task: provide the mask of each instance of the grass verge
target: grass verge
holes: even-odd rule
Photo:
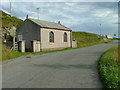
[[[103,54],[100,59],[99,64],[99,72],[101,80],[105,88],[113,88],[120,89],[120,61],[118,57],[118,51],[120,51],[120,46],[116,46],[116,47],[110,49]]]
[[[3,44],[2,47],[2,60],[0,60],[1,61],[3,61],[15,58],[25,55],[28,55],[30,53],[23,53],[18,51],[10,50],[7,46]]]
[[[82,45],[76,48],[66,48],[59,50],[46,51],[38,52],[23,52],[25,53],[22,52],[11,50],[9,48],[4,45],[2,47],[2,60],[0,61],[4,61],[15,58],[26,55],[29,55],[34,54],[32,55],[41,54],[47,53],[58,52],[68,50],[81,48],[85,47],[99,44],[111,42],[109,41],[105,41],[101,42],[98,42],[84,45]]]
[[[103,38],[106,38],[104,37],[96,34],[85,32],[72,32],[72,38],[73,40],[77,40],[77,45],[78,47],[82,47],[92,45],[99,44],[104,42]],[[112,40],[107,40],[107,42],[110,41]]]
[[[3,45],[2,48],[2,60],[0,60],[0,61],[4,61],[15,58],[26,55],[30,55],[34,54],[32,55],[40,54],[49,53],[63,51],[73,49],[77,49],[75,48],[67,48],[59,50],[46,51],[36,52],[21,52],[13,50],[11,50],[5,45]],[[29,58],[28,56],[27,58]]]

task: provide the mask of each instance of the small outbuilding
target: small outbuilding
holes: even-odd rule
[[[20,42],[24,41],[25,42],[24,46],[25,44],[25,51],[31,51],[35,52],[40,51],[55,50],[60,49],[72,47],[72,30],[67,27],[63,25],[59,22],[57,23],[45,21],[42,20],[32,19],[27,18],[21,25],[17,30],[17,41]]]

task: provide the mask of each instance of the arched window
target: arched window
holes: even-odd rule
[[[54,40],[54,33],[51,31],[49,34],[49,42],[52,42],[53,44]]]
[[[64,36],[64,42],[67,42],[67,33],[65,31]]]

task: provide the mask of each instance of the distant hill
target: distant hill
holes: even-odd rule
[[[24,20],[19,19],[14,16],[11,17],[10,15],[6,13],[1,10],[0,11],[2,14],[1,19],[2,17],[2,26],[5,27],[13,27],[13,26],[17,28],[23,21]]]
[[[73,40],[77,40],[77,44],[79,48],[80,47],[88,46],[100,43],[104,40],[102,39],[103,37],[97,34],[90,33],[84,32],[74,32],[73,30],[72,34],[72,38]]]

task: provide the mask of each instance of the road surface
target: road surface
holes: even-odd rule
[[[3,88],[102,88],[102,85],[99,79],[98,70],[98,66],[97,68],[99,58],[105,51],[114,46],[118,44],[117,43],[115,40],[114,42],[107,44],[103,44],[87,47],[78,49],[70,50],[59,52],[45,54],[39,55],[24,56],[14,59],[10,61],[4,62],[2,67],[3,73],[3,77],[2,84]]]

